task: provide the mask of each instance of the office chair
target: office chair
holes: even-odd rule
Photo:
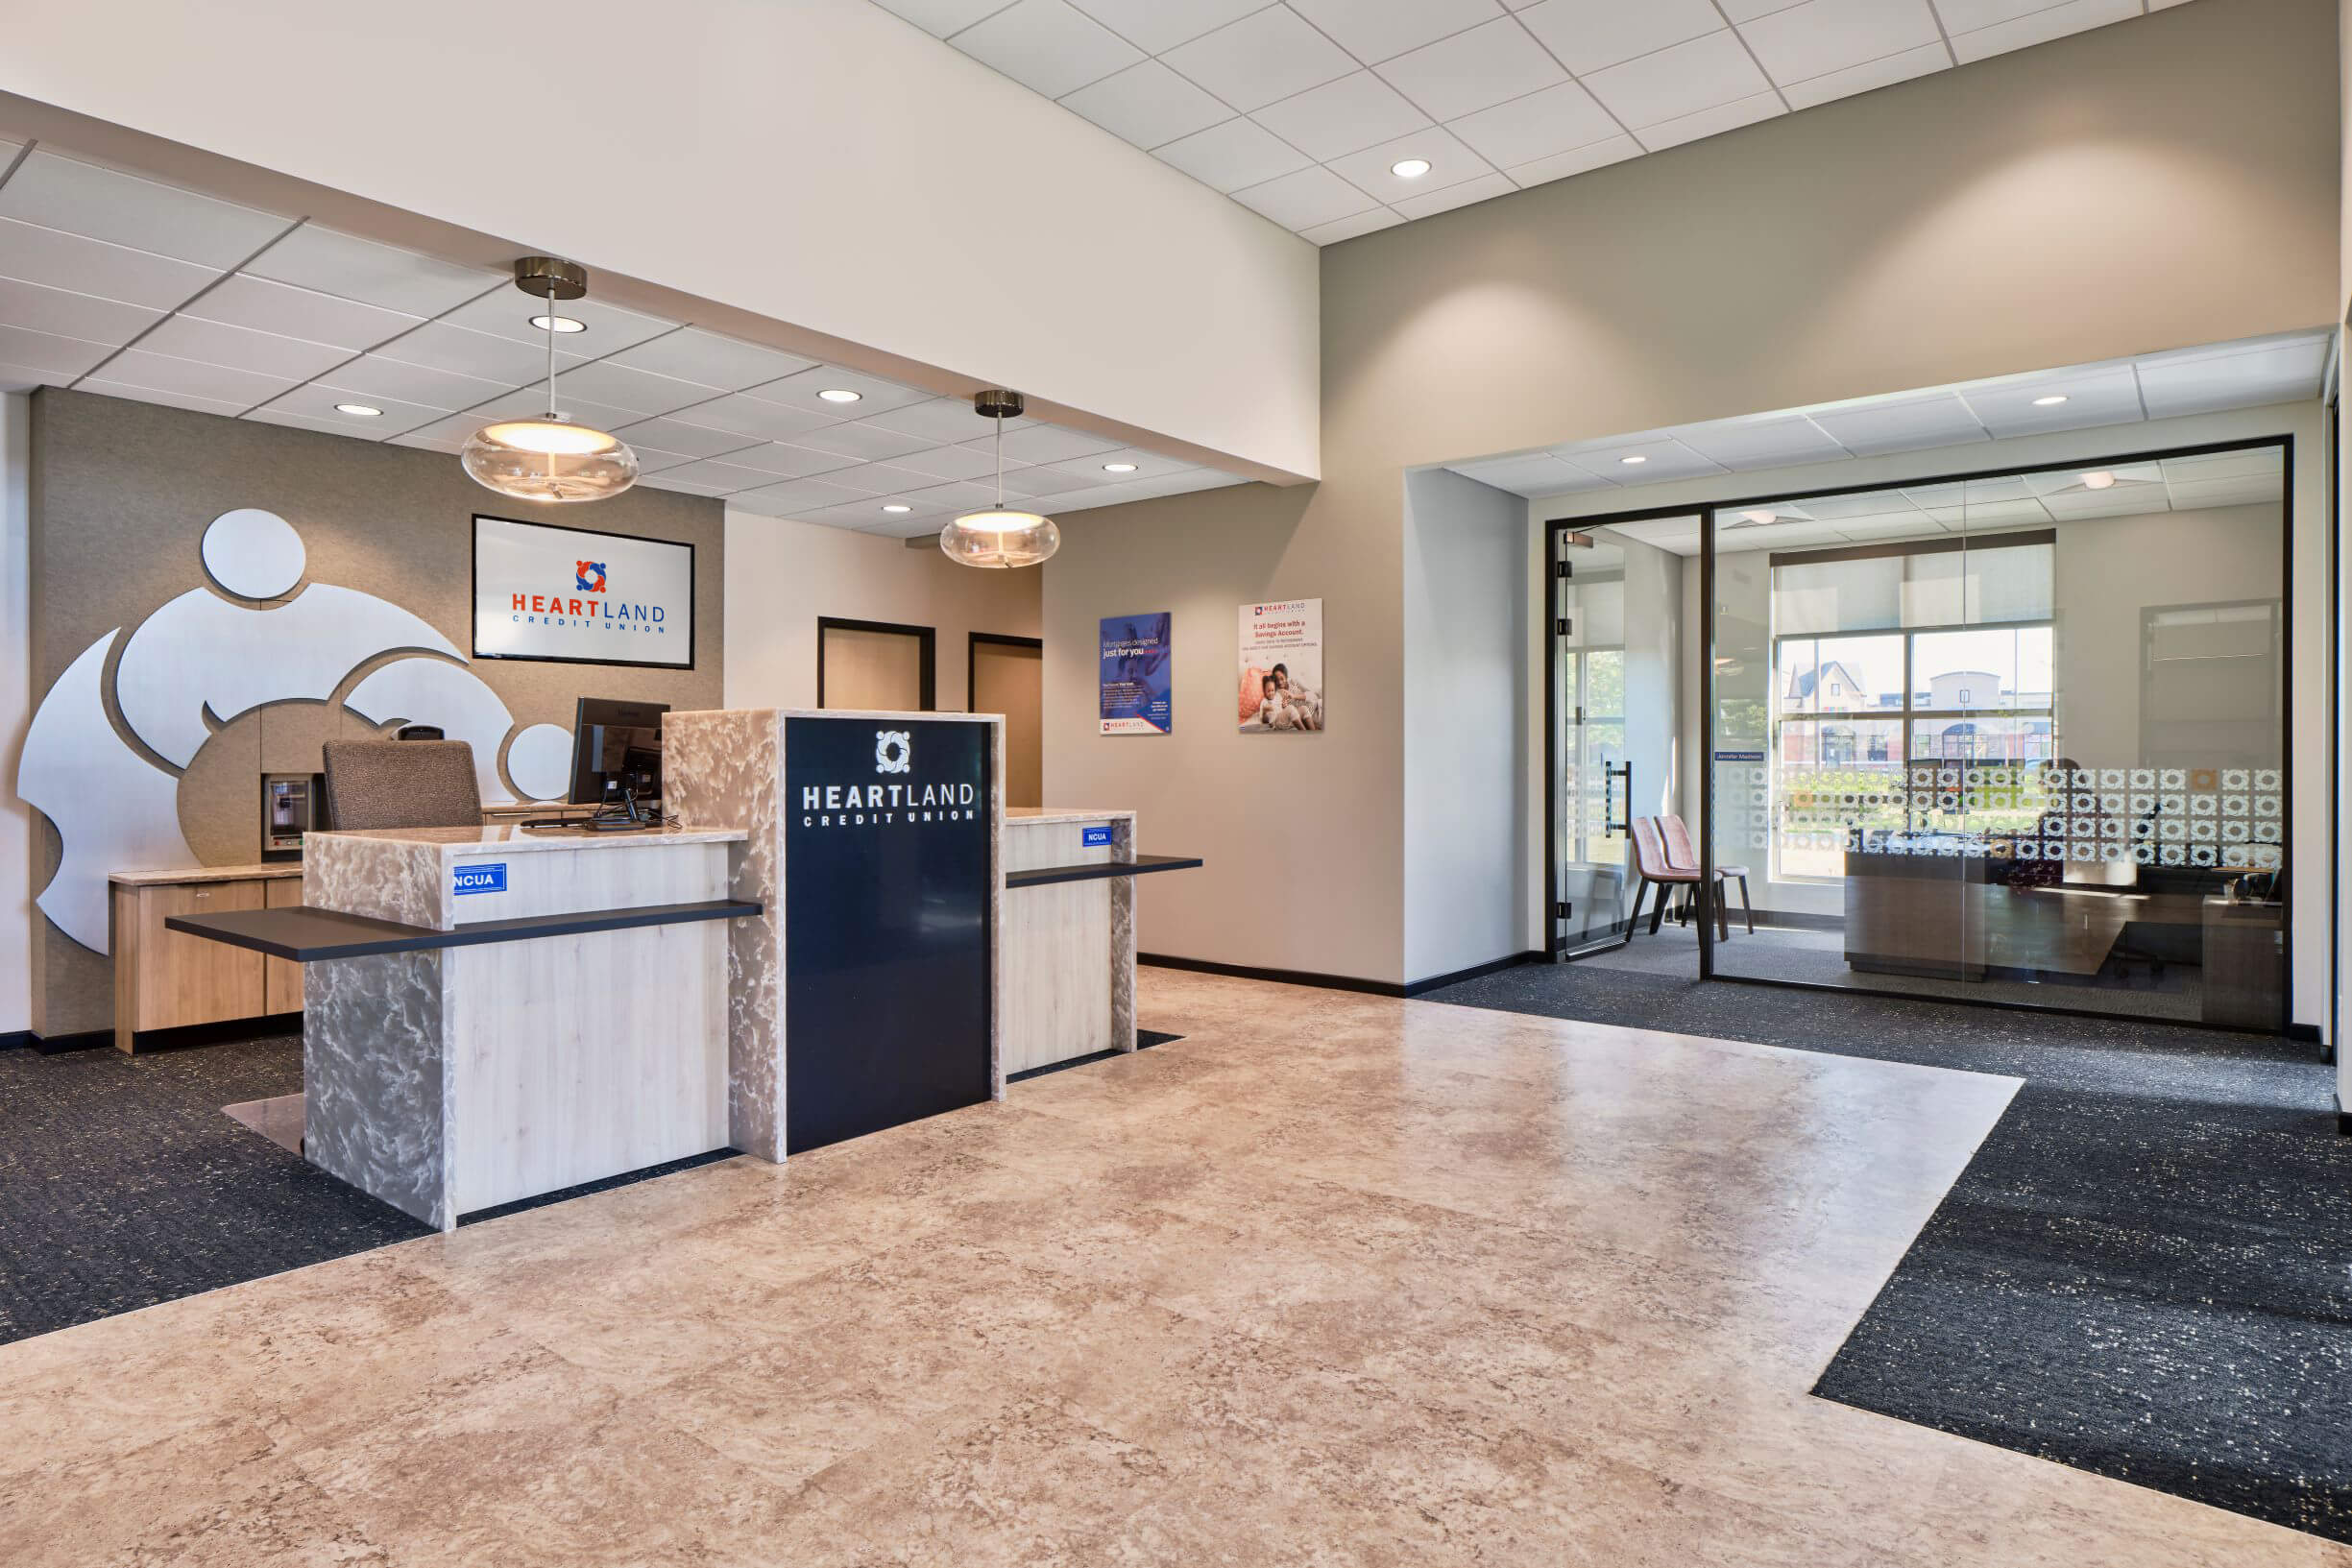
[[[480,826],[483,817],[472,749],[468,742],[442,740],[327,741],[324,747],[324,771],[329,822],[335,831]]]

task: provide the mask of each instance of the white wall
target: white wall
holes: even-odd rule
[[[2324,890],[2330,880],[2327,749],[2333,727],[2325,681],[2329,607],[2326,554],[2326,470],[2321,443],[2323,409],[2311,402],[1857,460],[1804,466],[1596,494],[1588,492],[1533,499],[1525,512],[1530,535],[1540,534],[1545,519],[1603,517],[1613,511],[1713,502],[1856,485],[1898,484],[1955,471],[1992,471],[2009,466],[2110,461],[2135,452],[2284,435],[2295,442],[2289,485],[2293,529],[2291,593],[2292,838],[2292,883],[2312,892],[2297,902],[2292,936],[2294,1023],[2318,1025],[2325,1013],[2330,937]],[[1694,557],[1687,568],[1684,691],[1685,745],[1705,745],[1700,689],[1706,622]],[[1758,877],[1752,885],[1758,907],[1830,915],[1842,911],[1841,894],[1834,885],[1777,882]],[[1531,885],[1540,885],[1543,806],[1540,736],[1542,688],[1531,692],[1531,724],[1538,740],[1526,764],[1533,805],[1524,822]],[[2176,580],[2185,600],[2228,595],[2198,592],[2198,583],[2225,581],[2225,572],[2199,573],[2189,561]],[[1685,804],[1695,815],[1705,750],[1691,750]],[[1541,669],[1540,636],[1531,636],[1526,658],[1532,669]],[[1541,909],[1532,896],[1526,907],[1526,930],[1540,930]],[[2134,571],[2152,570],[2156,563],[2141,561]],[[2133,577],[2133,603],[2145,583]]]
[[[726,515],[724,682],[726,707],[814,708],[818,617],[928,625],[935,630],[936,702],[939,712],[965,712],[968,700],[967,654],[972,631],[1022,637],[1040,636],[1040,584],[1037,570],[991,571],[958,566],[934,546],[911,550],[898,541],[730,510]]]
[[[78,0],[72,5],[9,7],[0,92],[9,93],[875,349],[1303,476],[1318,466],[1318,260],[1309,244],[864,0],[579,0],[546,14],[487,11],[475,0],[410,0],[370,7],[266,0],[203,7],[179,0]]]
[[[33,704],[30,596],[30,397],[24,394],[0,394],[0,765],[8,784],[0,789],[0,1035],[31,1027],[30,958],[35,912],[31,883],[35,813],[12,790]]]
[[[1517,841],[1527,805],[1511,785],[1529,739],[1526,696],[1532,671],[1521,656],[1526,638],[1524,513],[1519,497],[1439,469],[1405,475],[1404,646],[1405,980],[1409,983],[1467,969],[1520,950],[1514,916],[1526,868]]]

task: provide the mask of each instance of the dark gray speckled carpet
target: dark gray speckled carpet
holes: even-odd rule
[[[1670,977],[1570,965],[1515,968],[1426,994],[1425,1000],[2020,1076],[2025,1083],[1816,1386],[1818,1395],[2344,1541],[2352,1541],[2352,1140],[2336,1133],[2332,1074],[2308,1044],[2142,1021],[2073,1018]]]

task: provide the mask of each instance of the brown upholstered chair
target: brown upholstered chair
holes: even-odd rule
[[[443,740],[327,741],[324,747],[324,768],[329,827],[340,831],[480,826],[483,817],[472,749],[467,742]]]
[[[1703,871],[1686,826],[1678,815],[1633,818],[1632,827],[1637,886],[1628,927],[1638,921],[1642,900],[1653,886],[1658,887],[1649,930],[1655,935],[1661,924],[1669,888],[1683,887],[1698,893]],[[1742,865],[1724,865],[1714,868],[1714,896],[1702,899],[1702,918],[1711,909],[1721,937],[1728,939],[1730,931],[1722,891],[1726,882],[1735,879],[1740,885],[1746,929],[1753,935],[1755,929],[1748,880],[1749,869]]]

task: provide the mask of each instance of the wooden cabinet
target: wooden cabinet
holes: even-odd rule
[[[137,1036],[151,1031],[250,1019],[302,1008],[300,966],[165,929],[171,916],[261,909],[301,903],[301,880],[278,869],[255,870],[250,877],[212,873],[192,880],[167,881],[168,873],[144,873],[116,879],[111,888],[115,1045],[127,1053],[137,1049]]]

